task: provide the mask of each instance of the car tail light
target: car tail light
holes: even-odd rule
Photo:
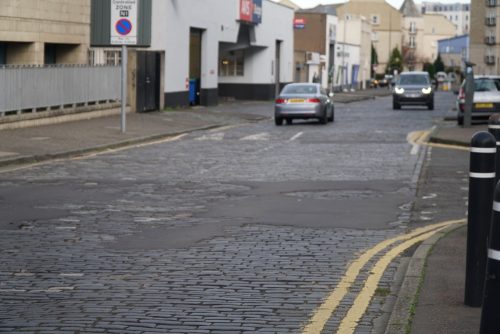
[[[306,102],[311,103],[320,103],[320,99],[316,98],[311,98],[306,100],[308,101]]]
[[[286,100],[282,98],[279,98],[275,100],[275,103],[278,104],[282,104],[286,102]]]

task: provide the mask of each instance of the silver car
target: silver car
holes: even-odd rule
[[[309,119],[313,118],[318,119],[321,124],[334,121],[334,107],[331,98],[334,94],[327,95],[325,91],[316,83],[294,83],[285,85],[275,102],[275,111],[274,116],[276,125],[282,125],[284,120],[288,124],[292,124],[293,119]]]
[[[482,122],[487,123],[489,118],[492,114],[500,112],[500,76],[494,75],[474,75],[474,92],[471,116],[472,120],[475,123]],[[458,111],[457,120],[458,125],[463,125],[465,109],[465,79],[460,88],[458,97],[457,98],[457,107]]]

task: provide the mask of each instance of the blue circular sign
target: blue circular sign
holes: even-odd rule
[[[123,18],[123,19],[118,20],[115,26],[116,31],[121,35],[124,36],[128,35],[131,32],[132,28],[132,23],[127,19]]]

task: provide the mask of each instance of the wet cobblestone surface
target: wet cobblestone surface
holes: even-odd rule
[[[414,178],[421,155],[411,155],[406,138],[408,132],[428,128],[447,110],[448,100],[436,105],[437,111],[431,112],[424,109],[392,111],[389,97],[337,106],[336,123],[325,126],[307,122],[277,128],[269,121],[231,127],[225,130],[194,133],[179,140],[79,159],[56,162],[0,175],[1,207],[20,210],[2,220],[0,238],[2,265],[0,271],[0,333],[300,333],[314,311],[339,281],[349,263],[365,250],[382,241],[401,233],[408,225],[410,217],[408,203],[415,191]],[[390,193],[403,198],[394,208],[396,220],[381,222],[374,228],[350,228],[337,225],[333,215],[330,226],[318,226],[307,218],[287,221],[285,211],[272,222],[258,216],[233,214],[218,210],[223,207],[253,205],[263,192],[290,187],[286,192],[276,191],[278,195],[290,200],[320,202],[327,206],[336,201],[363,201],[386,197]],[[366,267],[325,329],[333,331],[349,308],[371,269]],[[376,296],[355,333],[375,332],[374,321],[386,312],[382,295]],[[390,290],[398,265],[397,261],[389,267],[380,285],[383,290]],[[386,182],[392,183],[390,189],[380,190]],[[343,190],[331,188],[340,182]]]

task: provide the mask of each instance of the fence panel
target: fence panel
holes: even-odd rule
[[[35,110],[39,108],[46,108],[69,105],[85,104],[94,102],[120,99],[120,66],[109,66],[63,65],[55,66],[9,66],[0,68],[0,113],[14,111]]]

